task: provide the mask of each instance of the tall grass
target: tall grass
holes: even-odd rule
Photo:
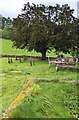
[[[39,83],[40,88],[41,88],[39,92],[39,94],[31,95],[30,95],[24,99],[24,100],[12,113],[10,117],[11,118],[74,118],[74,113],[76,118],[77,116],[78,118],[77,105],[77,91],[76,91],[77,89],[75,85],[74,84],[58,83],[47,83],[43,82],[45,83]]]

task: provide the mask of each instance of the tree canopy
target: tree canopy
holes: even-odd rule
[[[9,16],[8,18],[3,17],[2,16],[1,21],[0,27],[2,32],[1,37],[7,39],[11,39],[12,33],[12,21]]]
[[[55,5],[57,6],[46,6],[41,4],[37,5],[33,4],[31,6],[29,2],[26,4],[24,4],[24,8],[22,9],[22,13],[16,17],[13,21],[13,38],[12,36],[13,45],[17,47],[22,49],[26,48],[31,51],[32,50],[34,49],[37,52],[41,52],[42,56],[42,59],[45,59],[46,57],[46,52],[48,49],[55,48],[57,52],[58,50],[59,52],[62,51],[66,53],[71,51],[70,50],[73,46],[74,40],[75,38],[76,40],[74,31],[73,29],[75,25],[76,18],[73,15],[74,10],[69,8],[68,4],[63,5],[61,6],[57,4]]]
[[[8,27],[12,25],[12,21],[10,17],[7,18],[3,17],[2,18],[2,29],[3,29],[8,26]]]
[[[3,30],[2,28],[2,38],[7,39],[11,39],[12,37],[12,26],[6,26],[6,28],[5,26]]]

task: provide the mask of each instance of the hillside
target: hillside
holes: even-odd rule
[[[24,55],[37,56],[41,56],[41,53],[38,53],[34,51],[29,52],[29,51],[26,50],[28,49],[20,50],[22,49],[17,49],[13,47],[12,46],[12,41],[11,40],[3,39],[0,38],[0,46],[2,43],[2,54],[8,54],[13,55],[11,54],[18,55]],[[56,57],[57,56],[55,52],[55,50],[51,50],[53,51],[49,53],[48,51],[46,54],[47,56],[52,57]],[[60,53],[63,54],[65,56],[72,56],[70,54],[66,54]]]

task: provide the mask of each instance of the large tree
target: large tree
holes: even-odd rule
[[[60,5],[56,5],[59,6],[56,8],[58,8],[56,13],[57,13],[56,21],[57,25],[55,29],[55,33],[56,33],[54,41],[54,48],[55,48],[57,52],[61,52],[61,51],[65,53],[70,53],[72,49],[75,45],[77,38],[76,30],[77,26],[76,28],[77,24],[76,23],[77,19],[73,16],[74,10],[69,8],[68,4],[64,4],[66,5],[62,5],[60,8]]]
[[[42,59],[45,59],[46,57],[46,51],[52,47],[53,47],[57,50],[55,51],[60,51],[67,52],[71,46],[70,31],[71,33],[71,25],[73,22],[74,21],[73,12],[68,5],[63,5],[61,8],[58,4],[55,6],[46,6],[41,4],[39,5],[32,4],[31,6],[28,2],[27,4],[25,4],[23,9],[22,10],[22,14],[17,17],[13,22],[13,37],[12,42],[13,40],[13,45],[17,47],[22,49],[27,48],[29,50],[33,50],[33,49],[38,52],[41,52],[42,56]]]
[[[73,30],[72,34],[73,38],[71,39],[73,39],[73,43],[72,47],[70,51],[72,55],[79,58],[79,19],[76,19],[73,25],[72,26],[72,32]]]
[[[14,18],[13,26],[14,30],[13,33],[13,41],[14,47],[15,45],[18,49],[19,48],[23,49],[27,47],[28,50],[33,50],[33,49],[38,52],[41,52],[42,56],[42,59],[45,59],[46,57],[46,51],[52,46],[54,35],[54,29],[56,25],[54,21],[52,19],[52,15],[50,15],[50,14],[52,7],[52,5],[50,9],[48,6],[40,5],[42,4],[38,5],[33,4],[31,5],[28,3],[24,5],[24,9],[22,9],[22,14],[20,15],[15,19]],[[52,14],[54,14],[53,12]]]

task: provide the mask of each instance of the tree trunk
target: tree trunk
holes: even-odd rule
[[[46,51],[43,51],[42,54],[41,59],[44,60],[46,59]]]

